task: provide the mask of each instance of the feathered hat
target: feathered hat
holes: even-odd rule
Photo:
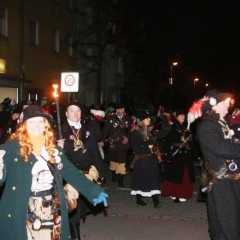
[[[226,100],[228,98],[232,98],[233,96],[232,94],[228,93],[221,93],[218,91],[214,89],[213,90],[209,90],[204,96],[203,98],[199,100],[194,102],[192,106],[190,108],[188,112],[188,119],[187,117],[188,125],[188,129],[190,128],[190,124],[200,117],[208,111],[212,109],[212,107],[221,102],[222,101]]]

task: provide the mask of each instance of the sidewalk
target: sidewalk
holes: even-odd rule
[[[135,239],[146,240],[148,239],[155,240],[209,240],[206,207],[205,203],[201,203],[197,202],[197,191],[199,182],[199,178],[198,176],[195,186],[195,190],[193,198],[189,199],[184,203],[175,203],[168,197],[161,197],[159,201],[163,202],[163,207],[159,209],[154,209],[151,198],[144,198],[144,200],[147,204],[147,206],[141,207],[135,203],[135,197],[130,195],[131,172],[128,172],[124,180],[126,188],[122,189],[118,188],[117,183],[110,182],[110,173],[107,174],[107,182],[104,188],[109,195],[108,201],[109,205],[105,214],[101,213],[95,216],[89,215],[85,223],[81,223],[81,236],[82,240],[131,240]]]

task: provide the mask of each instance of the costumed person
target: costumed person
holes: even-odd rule
[[[118,185],[120,188],[125,187],[124,182],[124,176],[126,173],[126,166],[127,154],[129,146],[129,139],[131,130],[130,121],[131,123],[130,117],[126,114],[125,110],[125,106],[121,103],[116,105],[116,113],[109,116],[106,120],[106,122],[102,131],[101,140],[99,143],[101,146],[108,145],[107,152],[107,156],[110,161],[110,165],[109,169],[110,169],[112,173],[112,177],[111,181],[115,183],[118,178]]]
[[[103,121],[104,113],[103,111],[99,110],[91,109],[85,105],[81,105],[81,122],[85,130],[90,132],[93,139],[98,143],[100,139],[101,135],[100,121]],[[101,158],[99,154],[93,159],[94,161],[94,165],[97,169],[98,171],[99,177],[97,181],[98,184],[104,184],[105,182],[104,166],[103,165],[104,154],[103,149],[99,147],[99,143],[98,145],[99,151],[101,155]]]
[[[187,129],[185,112],[181,109],[177,109],[174,114],[175,118],[172,118],[173,123],[171,129],[166,138],[165,147],[165,154],[164,158],[166,162],[165,169],[165,174],[162,186],[162,191],[161,195],[165,197],[169,195],[174,202],[184,202],[193,196],[193,191],[195,179],[194,167],[192,154],[191,149],[191,144],[192,136],[191,132]]]
[[[67,159],[62,149],[57,147],[53,131],[50,124],[51,119],[49,115],[43,112],[42,107],[35,105],[30,105],[23,110],[22,118],[19,126],[15,133],[12,134],[10,140],[0,146],[0,184],[5,184],[5,188],[0,203],[0,240],[33,240],[66,240],[70,238],[69,224],[66,200],[64,193],[62,179],[71,185],[87,198],[90,203],[94,205],[101,203],[107,206],[106,199],[107,195],[98,185],[93,183],[89,180],[73,165]]]
[[[86,129],[84,124],[83,126],[81,122],[82,109],[85,111],[85,107],[84,107],[78,102],[70,102],[66,107],[66,121],[61,125],[62,133],[62,140],[58,140],[58,146],[63,148],[68,159],[75,166],[94,181],[97,182],[99,177],[99,173],[97,169],[102,161],[101,155],[98,146],[97,141],[94,136],[93,129]],[[89,203],[84,196],[80,195],[78,202],[77,208],[69,214],[70,227],[72,239],[76,240],[80,239],[80,226],[81,218],[85,223],[86,215],[91,212],[92,212],[93,208]]]
[[[3,132],[1,138],[0,143],[4,143],[8,138],[11,134],[15,132],[17,127],[19,123],[19,119],[21,111],[22,110],[15,108],[12,112],[11,117],[7,124],[3,127]]]
[[[215,92],[201,108],[206,108],[198,128],[198,138],[203,157],[205,169],[208,173],[207,181],[203,182],[203,178],[201,179],[203,189],[208,192],[207,195],[207,205],[210,235],[211,239],[232,240],[240,240],[240,231],[239,227],[240,223],[240,215],[239,211],[240,207],[240,191],[240,144],[234,141],[234,131],[230,129],[225,118],[228,113],[229,108],[233,103],[233,95],[229,93],[225,93]]]
[[[162,183],[165,175],[165,164],[166,164],[164,160],[165,152],[165,146],[166,138],[171,129],[173,123],[172,120],[172,114],[170,108],[159,106],[158,111],[156,116],[157,118],[157,123],[158,123],[156,127],[158,140],[158,147],[160,151],[162,154],[163,161],[159,164],[159,168],[161,181]]]
[[[157,153],[159,153],[159,150],[157,146],[157,139],[156,134],[153,133],[154,130],[152,129],[150,115],[146,110],[137,114],[137,122],[135,127],[131,134],[131,140],[130,138],[131,147],[133,151],[134,155],[133,164],[132,179],[131,190],[131,195],[136,196],[136,204],[143,206],[148,205],[144,202],[143,197],[152,197],[154,208],[162,207],[162,203],[159,200],[161,184],[160,181],[160,177],[158,167],[158,162]]]
[[[235,142],[240,142],[240,108],[235,108],[229,119],[229,123],[230,127],[234,132],[234,138]]]
[[[188,128],[189,130],[190,128],[193,133],[194,139],[195,139],[193,147],[195,146],[195,151],[198,151],[198,155],[197,168],[200,174],[201,175],[205,168],[204,167],[202,154],[200,148],[198,139],[197,134],[197,129],[201,120],[201,116],[207,112],[211,106],[208,100],[213,96],[214,96],[219,93],[218,92],[218,91],[214,89],[206,92],[203,98],[193,102],[193,103],[188,112],[187,120],[188,124]],[[203,192],[202,189],[201,184],[201,180],[200,182],[199,187],[197,195],[197,201],[200,202],[206,202],[207,198],[207,192]]]

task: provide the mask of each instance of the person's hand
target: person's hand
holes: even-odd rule
[[[3,175],[3,168],[4,164],[3,157],[5,155],[6,151],[4,150],[0,150],[0,179],[2,179]]]
[[[0,150],[0,166],[3,165],[3,156],[5,155],[6,151],[4,150]]]
[[[108,206],[107,199],[106,199],[108,196],[108,194],[104,192],[101,192],[98,197],[99,198],[93,199],[93,205],[95,206],[100,203],[103,203],[106,208]]]
[[[59,139],[61,140],[57,140],[57,145],[63,149],[64,147],[64,145],[65,139]]]
[[[101,147],[105,146],[104,145],[104,143],[105,142],[102,141],[98,142],[98,145]]]
[[[123,144],[127,144],[128,142],[128,138],[125,136],[124,135],[122,142]]]

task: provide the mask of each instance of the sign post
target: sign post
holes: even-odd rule
[[[77,72],[63,72],[61,75],[61,92],[78,92],[79,88],[79,73]]]
[[[61,92],[68,92],[68,102],[70,102],[70,93],[73,92],[78,92],[79,90],[79,73],[77,72],[62,72],[61,77]]]

